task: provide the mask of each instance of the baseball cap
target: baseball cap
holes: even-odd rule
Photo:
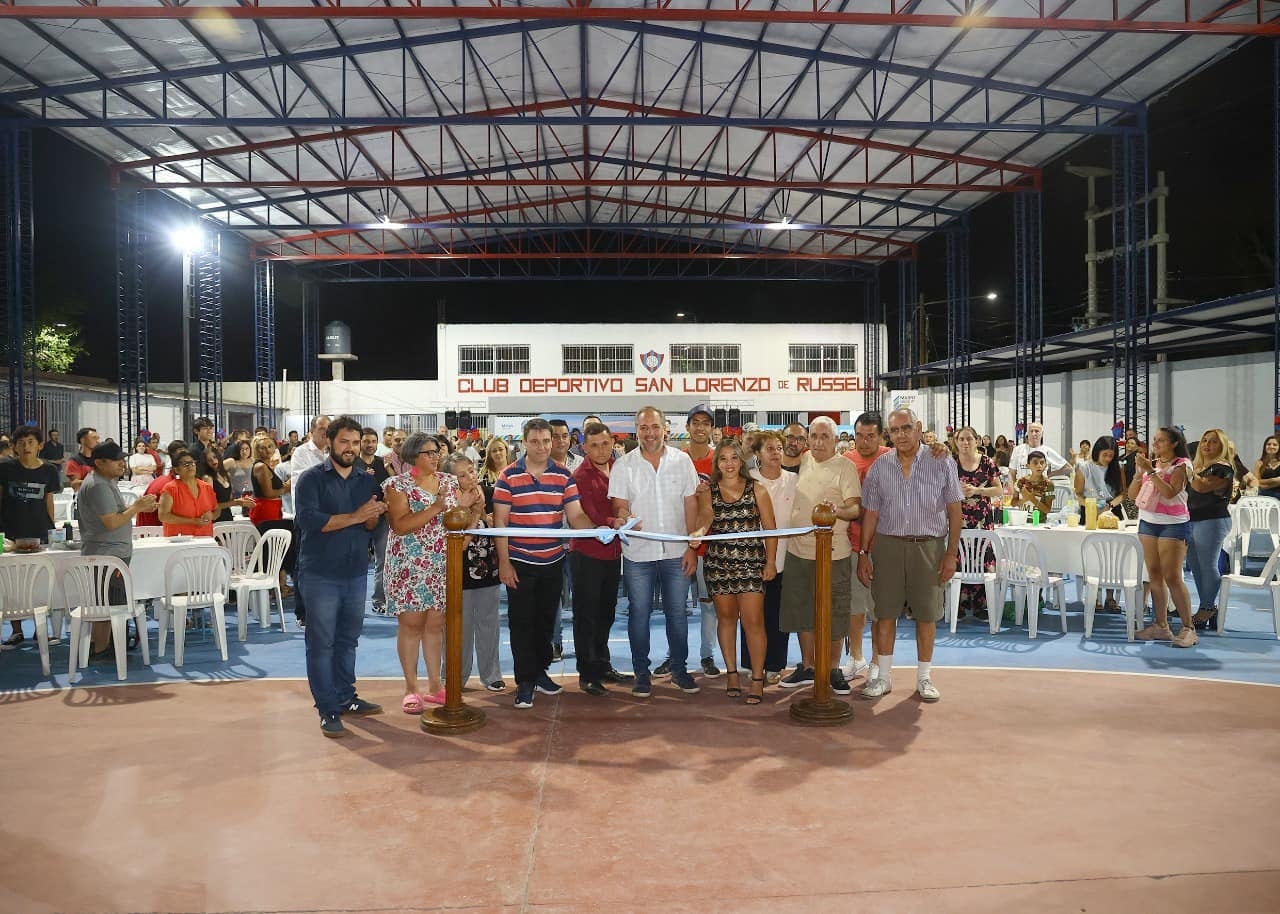
[[[93,460],[120,460],[124,459],[124,454],[119,444],[112,441],[99,444],[92,450],[91,455]]]
[[[705,403],[699,403],[689,410],[687,416],[687,420],[691,420],[695,416],[701,414],[705,415],[714,423],[715,419],[713,410]]]

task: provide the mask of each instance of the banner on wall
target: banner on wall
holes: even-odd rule
[[[893,411],[899,409],[910,409],[914,411],[926,430],[930,428],[930,421],[927,411],[928,402],[925,391],[915,390],[891,390],[888,393],[887,407],[884,412],[885,419]]]
[[[534,416],[494,416],[489,419],[489,430],[491,434],[502,436],[514,436],[518,438],[522,435],[523,424]]]

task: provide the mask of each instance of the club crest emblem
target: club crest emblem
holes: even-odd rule
[[[663,363],[665,355],[652,350],[640,355],[639,358],[642,365],[645,369],[651,373],[655,372]]]

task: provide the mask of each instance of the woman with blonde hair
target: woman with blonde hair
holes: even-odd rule
[[[1191,531],[1187,555],[1199,597],[1199,607],[1193,619],[1196,630],[1205,630],[1214,623],[1218,611],[1217,600],[1221,583],[1221,573],[1218,565],[1219,555],[1231,524],[1229,506],[1234,481],[1235,447],[1222,429],[1210,429],[1202,435],[1188,477],[1188,504]]]
[[[764,668],[767,645],[764,611],[765,582],[776,577],[776,538],[768,537],[709,542],[704,561],[706,584],[715,606],[720,646],[727,665],[737,655],[737,628],[741,617],[752,663],[747,704],[760,704],[766,680]],[[689,535],[692,541],[704,534],[742,533],[776,528],[769,492],[748,474],[746,453],[737,438],[726,437],[716,446],[710,485],[698,495],[697,529]],[[727,697],[740,697],[742,692],[737,669],[727,669]]]

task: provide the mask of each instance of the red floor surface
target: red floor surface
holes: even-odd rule
[[[0,696],[4,725],[0,765],[10,776],[0,829],[0,912],[498,912],[680,914],[840,911],[975,912],[1280,912],[1280,692],[1270,687],[1155,677],[1027,671],[939,670],[943,702],[925,707],[910,692],[914,671],[899,669],[894,693],[875,704],[854,699],[855,721],[840,729],[812,730],[788,723],[788,695],[773,690],[758,709],[724,698],[722,677],[688,698],[659,681],[653,699],[539,696],[533,711],[516,712],[507,696],[467,693],[490,717],[482,731],[449,739],[427,736],[399,708],[397,683],[366,682],[361,693],[388,706],[383,716],[352,721],[347,740],[323,740],[303,682],[269,682],[133,686]]]

